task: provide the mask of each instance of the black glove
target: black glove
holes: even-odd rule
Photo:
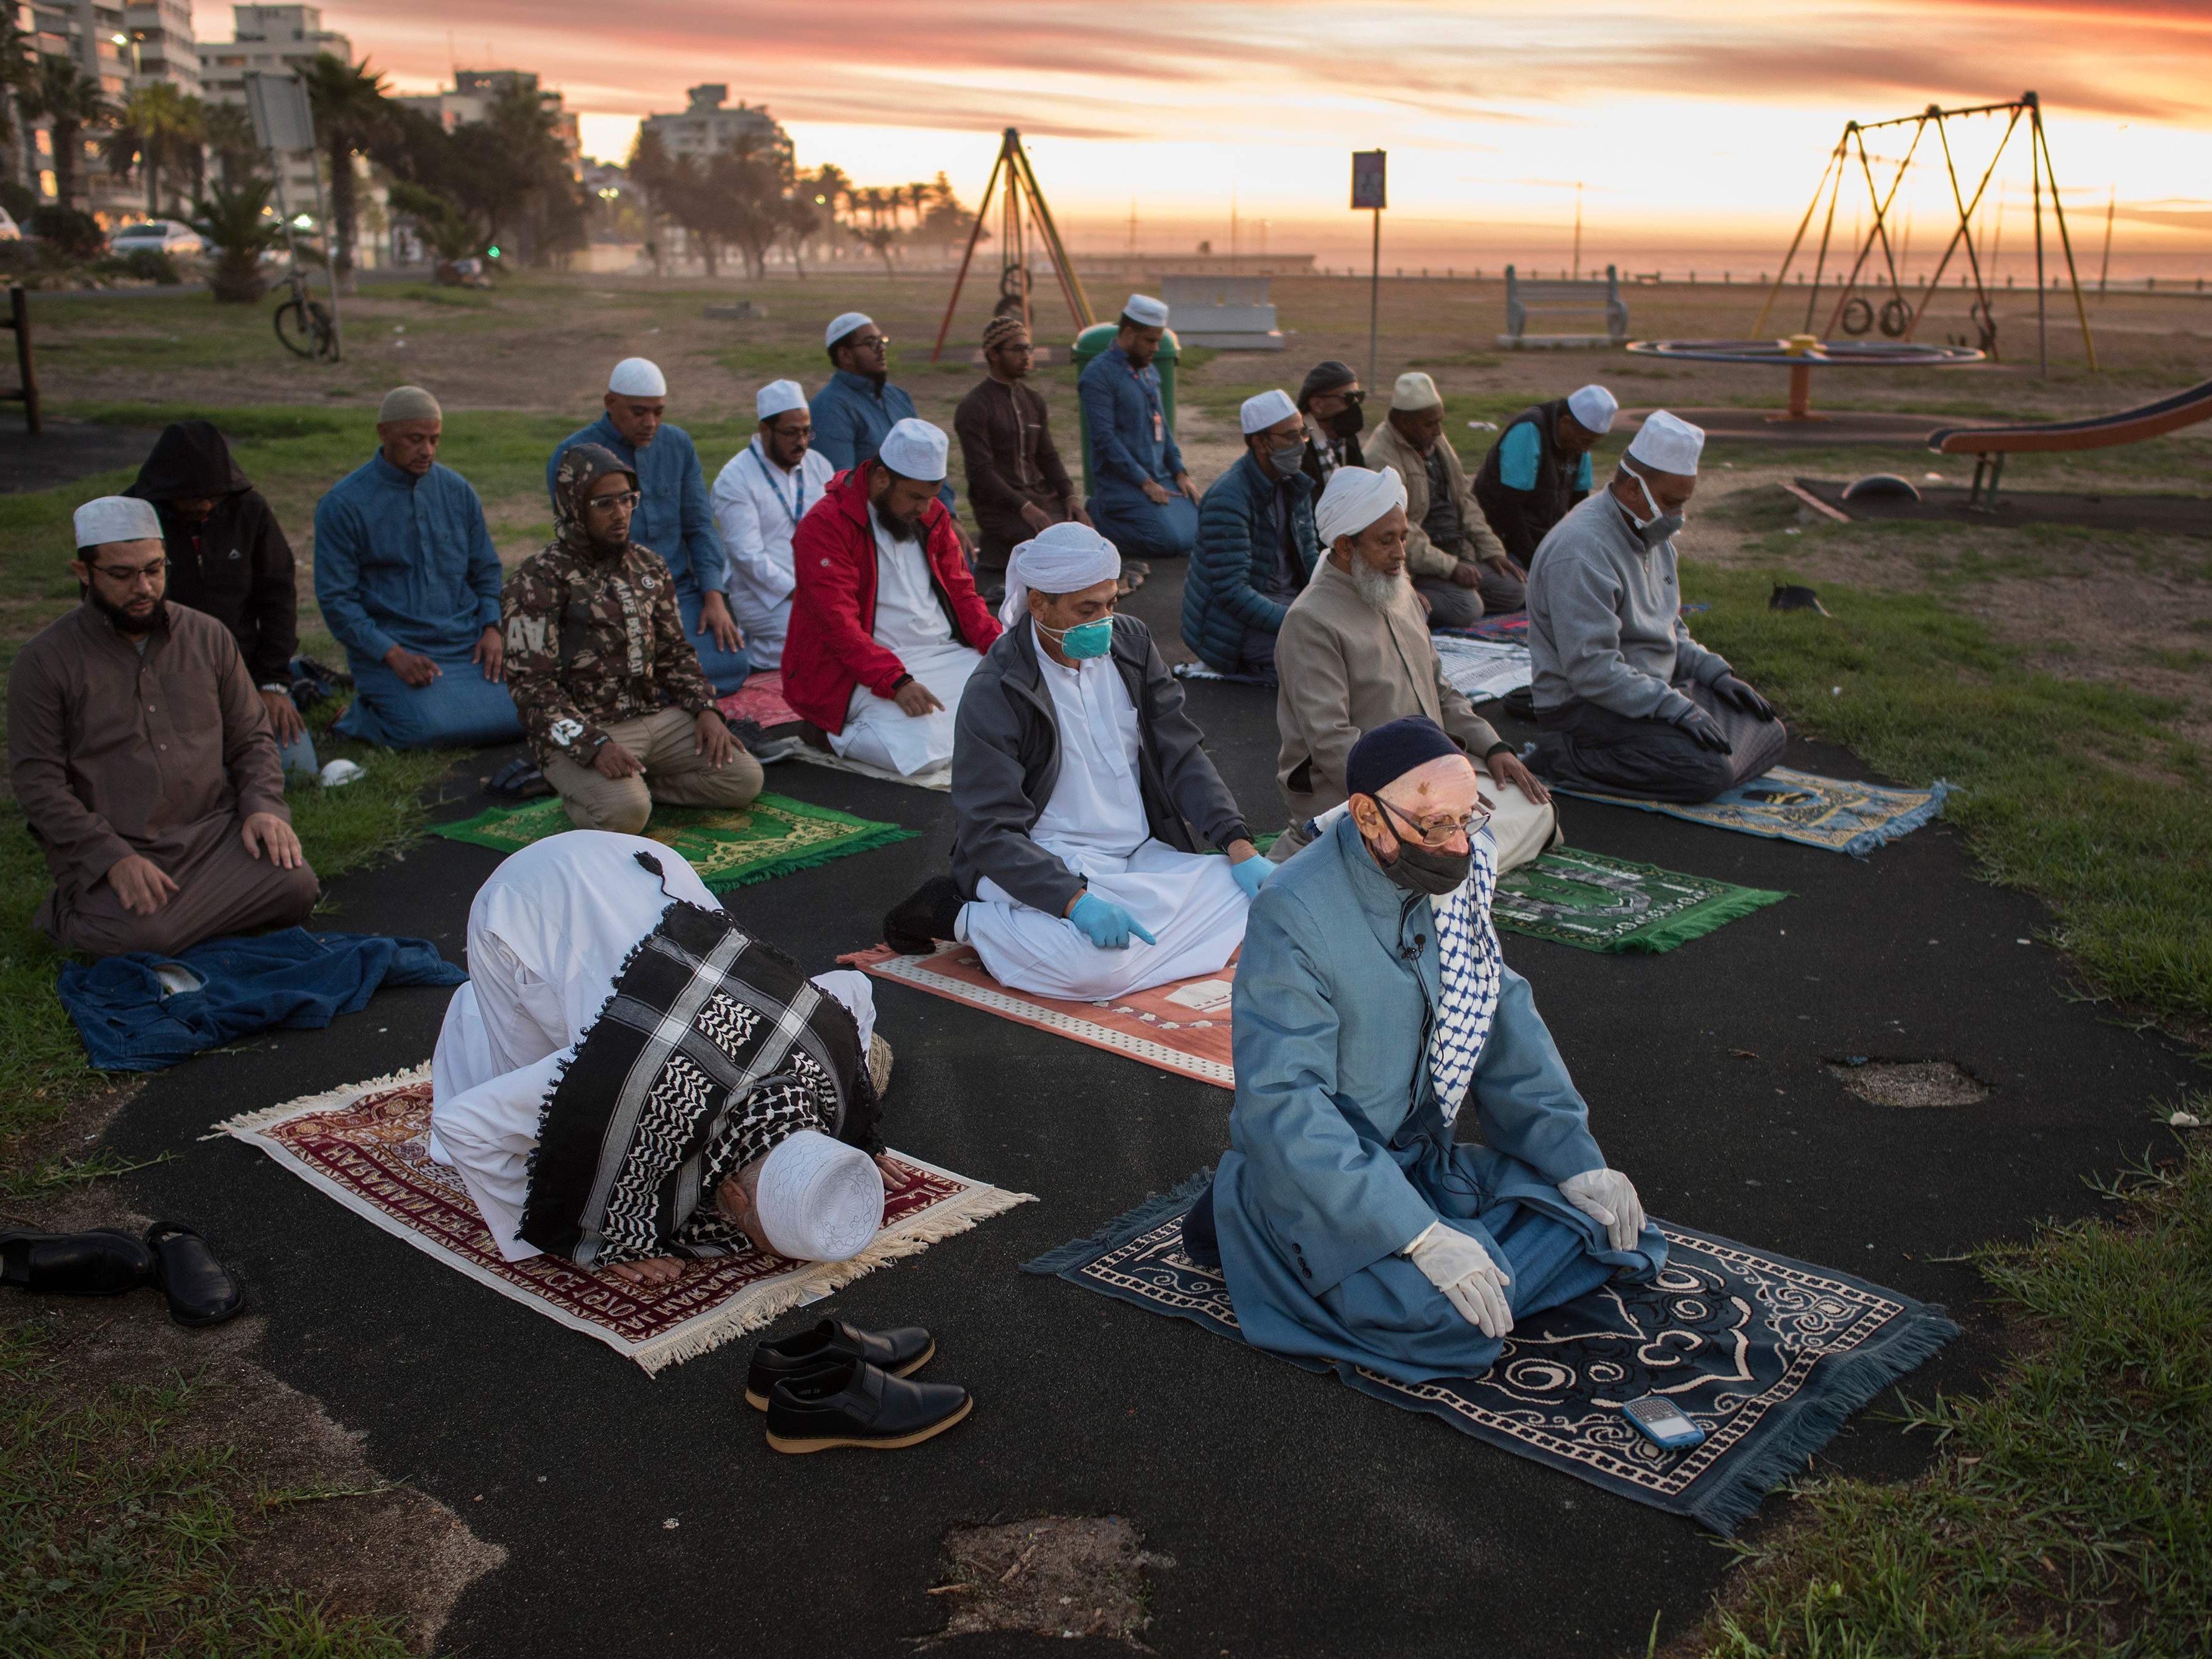
[[[1771,705],[1749,684],[1733,674],[1728,674],[1715,682],[1709,688],[1717,697],[1735,708],[1766,722],[1778,718]]]
[[[1671,722],[1689,736],[1700,748],[1720,754],[1729,753],[1732,746],[1727,735],[1711,716],[1693,703]]]

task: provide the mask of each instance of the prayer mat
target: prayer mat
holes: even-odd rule
[[[1533,675],[1531,653],[1522,638],[1470,638],[1433,633],[1431,641],[1437,653],[1446,681],[1473,702],[1499,699],[1516,690],[1530,686]]]
[[[1518,1323],[1486,1376],[1407,1385],[1357,1366],[1344,1379],[1358,1390],[1403,1408],[1432,1413],[1463,1433],[1577,1476],[1609,1492],[1693,1519],[1725,1536],[1753,1515],[1764,1496],[1826,1445],[1848,1418],[1960,1333],[1941,1309],[1849,1275],[1654,1219],[1669,1243],[1669,1264],[1652,1285],[1613,1284]],[[1209,1176],[1201,1175],[1024,1267],[1242,1340],[1236,1315],[1219,1273],[1197,1267],[1182,1250],[1182,1216]],[[1673,1401],[1705,1431],[1705,1441],[1685,1453],[1664,1452],[1627,1425],[1620,1407],[1650,1392]]]
[[[1940,779],[1923,790],[1899,789],[1831,778],[1778,767],[1699,805],[1660,802],[1564,787],[1559,792],[1741,832],[1864,857],[1883,843],[1900,837],[1941,816],[1944,800],[1955,787]]]
[[[776,795],[763,794],[747,807],[734,809],[655,805],[645,836],[669,846],[693,866],[708,889],[718,893],[909,839],[919,832]],[[434,834],[507,854],[574,827],[557,796],[514,808],[491,808],[471,819],[432,826]]]
[[[949,793],[951,787],[950,765],[923,774],[911,775],[842,757],[805,744],[796,750],[790,757],[822,767],[853,773],[889,782]]]
[[[781,671],[761,671],[751,673],[740,689],[719,699],[716,707],[723,714],[733,720],[750,719],[765,729],[800,721],[801,718],[783,699]]]
[[[422,1067],[229,1120],[216,1128],[265,1150],[279,1164],[371,1222],[483,1285],[610,1346],[653,1374],[762,1327],[788,1310],[819,1298],[890,1261],[915,1254],[1033,1198],[973,1181],[902,1153],[890,1154],[909,1175],[905,1191],[888,1194],[884,1225],[866,1251],[845,1262],[796,1262],[747,1247],[732,1256],[688,1262],[678,1279],[662,1287],[633,1287],[550,1255],[511,1263],[503,1259],[456,1172],[432,1161],[428,1148],[431,1101],[429,1067]]]
[[[1188,681],[1204,681],[1250,685],[1274,689],[1279,684],[1273,676],[1258,676],[1216,671],[1202,663],[1174,664],[1170,672],[1175,678]]]
[[[933,955],[900,955],[882,945],[837,957],[840,963],[1007,1018],[1226,1089],[1234,1088],[1230,1010],[1234,962],[1216,975],[1173,981],[1108,1001],[1085,1002],[1047,998],[1004,987],[988,973],[972,946],[946,945]]]
[[[1790,896],[1784,891],[1747,888],[1570,847],[1541,854],[1535,860],[1498,878],[1492,912],[1499,930],[1604,953],[1664,952]]]
[[[1528,613],[1524,610],[1495,617],[1484,617],[1463,629],[1431,629],[1432,637],[1504,640],[1526,642],[1528,623]]]

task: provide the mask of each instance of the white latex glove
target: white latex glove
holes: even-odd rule
[[[1462,1316],[1491,1338],[1502,1338],[1514,1328],[1505,1288],[1511,1277],[1477,1240],[1440,1222],[1432,1224],[1406,1249],[1404,1253]]]
[[[1634,1249],[1646,1218],[1635,1187],[1626,1175],[1609,1167],[1577,1175],[1558,1185],[1562,1194],[1578,1209],[1607,1228],[1611,1247],[1619,1252]]]

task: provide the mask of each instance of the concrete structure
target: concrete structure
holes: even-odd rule
[[[146,0],[126,5],[120,0],[33,0],[15,8],[19,23],[31,36],[31,47],[40,53],[66,57],[98,81],[106,99],[120,105],[134,89],[161,83],[174,85],[180,93],[197,95],[201,89],[190,6],[185,0]],[[82,137],[85,153],[77,170],[92,211],[107,224],[144,216],[143,185],[134,175],[118,179],[109,173],[99,151],[100,132],[88,131]],[[51,134],[42,122],[32,130],[25,153],[33,177],[26,179],[45,200],[52,200],[56,191]]]
[[[763,106],[750,106],[741,101],[734,107],[726,107],[728,88],[725,83],[707,83],[687,89],[688,106],[682,113],[647,115],[641,125],[655,135],[671,156],[705,157],[733,150],[743,136],[787,150],[792,147],[787,135]]]
[[[131,85],[134,88],[157,83],[173,84],[181,93],[196,97],[202,94],[202,79],[189,0],[132,0],[125,9],[125,27],[131,44],[125,50],[131,59]]]
[[[1278,325],[1277,309],[1269,299],[1269,276],[1243,275],[1163,275],[1159,280],[1159,295],[1170,308],[1171,324],[1182,344],[1241,350],[1282,350],[1285,343]]]
[[[561,92],[542,90],[538,74],[514,70],[456,70],[454,87],[424,94],[407,94],[396,97],[393,101],[426,114],[450,131],[459,125],[488,120],[498,99],[515,90],[535,95],[554,116],[572,172],[581,164],[579,118],[565,109]]]

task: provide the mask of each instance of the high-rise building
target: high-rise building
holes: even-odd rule
[[[487,120],[499,98],[518,91],[535,96],[552,115],[572,172],[580,165],[580,134],[577,116],[566,109],[561,92],[543,90],[536,73],[513,70],[456,70],[454,87],[424,94],[402,94],[393,101],[428,116],[449,131],[459,125]]]
[[[120,106],[136,89],[165,82],[190,95],[201,90],[190,6],[179,0],[32,0],[16,11],[36,52],[67,58],[98,82],[108,102]],[[86,151],[76,170],[83,200],[105,222],[143,214],[143,185],[132,176],[111,173],[99,151],[100,132],[89,130],[80,137]],[[33,124],[27,152],[34,161],[35,190],[48,200],[55,194],[52,134],[44,122]]]
[[[653,133],[672,156],[706,157],[734,150],[741,136],[748,136],[788,152],[791,140],[764,106],[750,106],[741,101],[734,107],[726,106],[728,87],[723,83],[706,83],[687,89],[688,108],[679,113],[647,115],[641,126]]]

